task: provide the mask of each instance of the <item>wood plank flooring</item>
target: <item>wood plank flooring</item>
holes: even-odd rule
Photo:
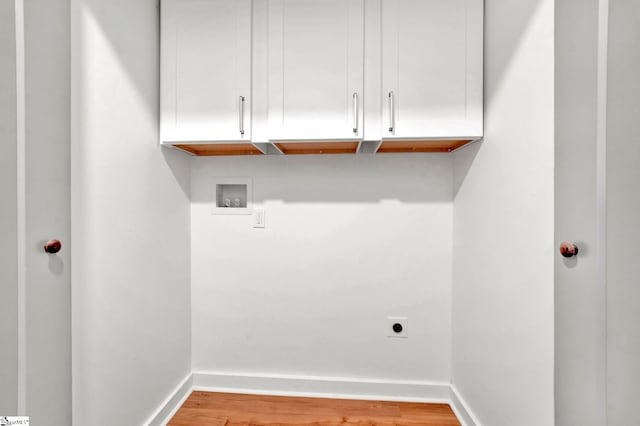
[[[194,391],[169,423],[169,426],[330,426],[338,425],[357,426],[461,426],[448,404],[430,404],[310,398],[301,398],[202,392]]]

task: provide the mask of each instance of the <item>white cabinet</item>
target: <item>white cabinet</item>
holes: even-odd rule
[[[364,22],[363,0],[269,0],[268,7],[268,84],[268,138],[273,141],[328,140],[361,140],[363,132]]]
[[[161,141],[198,155],[346,153],[365,152],[450,151],[483,135],[483,0],[162,0],[161,37]]]
[[[163,143],[189,143],[244,142],[250,144],[251,136],[251,57],[252,9],[251,0],[162,0],[162,33],[161,50],[162,54],[161,139]]]
[[[483,0],[382,0],[382,94],[382,139],[477,139],[483,135],[483,102],[482,98],[483,80]]]

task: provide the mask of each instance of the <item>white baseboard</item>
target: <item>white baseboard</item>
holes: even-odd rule
[[[481,424],[471,410],[468,404],[464,400],[455,386],[452,383],[450,386],[450,405],[455,414],[463,426],[481,426]]]
[[[368,380],[352,378],[278,375],[271,375],[213,372],[193,372],[193,389],[202,391],[273,395],[280,396],[320,397],[325,398],[395,401],[442,403],[450,403],[450,385],[445,382]]]
[[[149,426],[165,426],[193,391],[201,391],[283,396],[367,400],[437,403],[448,403],[463,426],[481,426],[470,409],[454,386],[444,382],[372,380],[350,378],[305,376],[249,374],[220,372],[194,372],[187,376],[165,400],[145,424]]]
[[[186,400],[193,390],[193,374],[189,373],[181,383],[173,390],[156,411],[145,424],[148,426],[165,426]]]

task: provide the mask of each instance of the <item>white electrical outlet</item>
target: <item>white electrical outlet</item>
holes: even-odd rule
[[[253,227],[256,228],[265,228],[265,209],[263,208],[254,208],[253,211]]]
[[[394,338],[408,338],[408,317],[387,317],[387,337]]]

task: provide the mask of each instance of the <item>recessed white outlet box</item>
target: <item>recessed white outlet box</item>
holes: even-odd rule
[[[408,338],[408,317],[387,317],[387,336],[391,338]]]
[[[263,208],[254,208],[253,213],[253,227],[256,228],[264,228],[265,226],[265,209]]]
[[[252,179],[245,177],[240,177],[236,178],[215,178],[214,185],[214,205],[212,209],[212,214],[251,214],[253,210],[252,205],[252,197],[253,193],[252,186]]]

